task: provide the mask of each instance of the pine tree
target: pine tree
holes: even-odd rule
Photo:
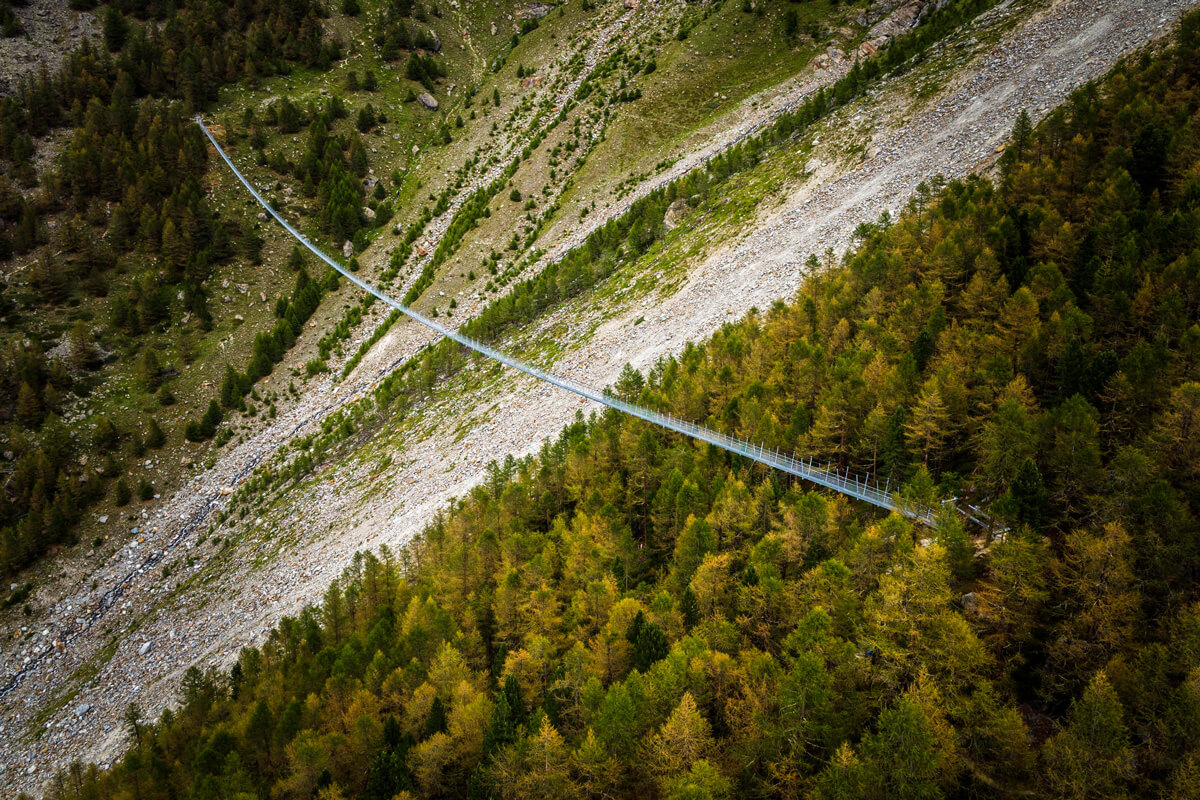
[[[132,498],[132,493],[125,479],[122,478],[117,481],[114,498],[115,504],[119,507],[127,505]]]
[[[669,645],[666,635],[658,625],[652,622],[646,622],[641,626],[633,640],[633,652],[632,659],[634,668],[642,672],[648,671],[653,664],[666,657],[669,651]]]
[[[1027,111],[1023,109],[1018,115],[1011,134],[1009,146],[1006,150],[1002,159],[1002,166],[1009,171],[1013,166],[1026,158],[1033,138],[1033,127],[1031,118]]]
[[[899,486],[907,479],[911,465],[911,457],[907,447],[905,434],[907,423],[907,412],[903,406],[898,406],[889,418],[887,429],[880,452],[880,476],[888,480],[892,486]]]
[[[1010,486],[1010,490],[1015,510],[1016,519],[1021,523],[1036,529],[1045,521],[1048,508],[1048,494],[1044,485],[1040,471],[1032,458],[1026,458],[1018,469]]]
[[[1101,671],[1092,678],[1080,699],[1071,706],[1066,728],[1046,743],[1045,754],[1049,787],[1057,797],[1079,800],[1125,796],[1127,781],[1133,773],[1133,754],[1124,720],[1123,707],[1105,672]]]
[[[106,49],[112,52],[120,51],[125,42],[128,30],[123,14],[115,7],[110,6],[106,10],[103,21],[103,37]]]
[[[39,425],[43,417],[43,406],[37,390],[27,381],[22,381],[18,390],[16,410],[18,419],[27,428],[34,429]]]
[[[422,738],[426,739],[438,733],[444,733],[447,728],[447,713],[444,705],[440,697],[435,696],[425,721]]]
[[[924,465],[929,466],[931,457],[936,462],[941,456],[943,447],[949,435],[950,416],[938,386],[931,385],[926,387],[905,428],[909,445],[921,453]]]
[[[690,769],[697,760],[710,758],[716,748],[712,738],[710,725],[700,712],[690,691],[685,693],[679,703],[652,741],[652,750],[654,757],[654,769],[662,776],[670,778]]]
[[[153,392],[158,389],[162,382],[162,367],[156,351],[149,346],[143,352],[140,364],[141,377],[148,390]]]

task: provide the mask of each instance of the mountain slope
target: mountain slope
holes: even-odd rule
[[[136,638],[125,640],[112,654],[99,638],[74,643],[59,663],[88,664],[94,654],[101,657],[79,673],[80,697],[98,701],[96,688],[132,678],[137,685],[160,680],[146,704],[155,709],[168,695],[170,680],[162,681],[162,664],[173,663],[176,669],[204,654],[228,653],[248,632],[262,632],[286,609],[295,609],[339,571],[350,550],[376,536],[397,542],[420,526],[448,498],[480,480],[488,458],[528,450],[541,436],[555,432],[572,410],[560,399],[488,373],[471,375],[457,398],[451,385],[357,452],[358,441],[348,451],[352,458],[337,469],[272,500],[262,524],[237,526],[233,518],[205,548],[189,554],[199,565],[212,558],[197,578],[166,580],[170,598],[165,607],[145,591],[128,595],[135,619],[139,620]],[[716,199],[739,198],[739,203],[719,210],[717,204],[705,205],[693,219],[703,222],[667,236],[660,247],[598,290],[557,311],[537,330],[518,330],[517,344],[552,361],[565,358],[591,382],[615,379],[625,359],[644,365],[685,336],[701,336],[735,312],[786,294],[796,276],[789,272],[764,281],[760,271],[733,271],[743,265],[738,261],[705,260],[718,242],[732,231],[757,229],[751,214],[766,195],[768,206],[783,201],[790,182],[800,180],[794,165],[808,160],[811,142],[769,160]],[[1077,5],[1055,5],[1031,30],[1064,44],[1049,60],[1032,62],[1094,75],[1123,49],[1154,35],[1159,23],[1122,4],[1089,18]],[[216,470],[165,507],[164,523],[218,496],[218,487],[234,484],[232,477],[277,445],[298,424],[313,426],[313,412],[332,403],[329,394],[314,392],[291,408],[281,401],[281,419],[236,449],[234,458],[221,457]],[[871,149],[859,150],[828,131],[853,129],[848,124],[859,111],[840,112],[820,136],[815,156],[826,163],[813,182],[852,169],[864,151],[868,158],[863,171],[873,179]],[[378,370],[401,360],[426,341],[399,327],[363,360],[361,377],[337,387],[343,399],[350,399]],[[1073,84],[1044,84],[1032,67],[1003,89],[1029,101],[1012,100],[1011,112],[1024,105],[1054,105]],[[962,167],[985,160],[1014,115],[997,115],[979,137],[968,137],[972,149],[960,151]],[[917,95],[916,114],[929,97],[918,90],[928,80],[939,95],[936,71],[914,75],[895,89],[905,99],[902,114]],[[881,207],[897,208],[899,199],[838,219],[835,230],[846,238],[859,221],[874,219]],[[696,265],[713,273],[697,272],[667,315],[657,312]],[[896,174],[897,198],[934,166]],[[120,691],[102,701],[108,721],[119,715],[125,692]],[[872,184],[846,179],[847,191],[873,197]],[[158,549],[159,536],[174,536],[171,523],[149,534],[148,549]],[[988,75],[1011,66],[1008,57],[983,64]],[[101,752],[111,752],[123,734],[109,721],[111,737]],[[297,365],[313,355],[313,341],[303,342]],[[103,723],[94,717],[70,725],[84,730]],[[143,640],[154,642],[150,658],[137,655]],[[76,707],[67,701],[57,700],[64,718]],[[655,274],[662,271],[661,295],[653,294]],[[98,576],[105,582],[124,569],[107,569]],[[807,196],[805,186],[787,203],[794,206]],[[978,121],[959,113],[965,131]],[[991,29],[1002,33],[1006,8]],[[823,251],[825,242],[806,245],[806,252]],[[481,426],[473,432],[461,424],[475,418]],[[254,552],[256,562],[230,569]],[[141,609],[160,607],[150,619],[141,616]],[[229,541],[231,550],[213,549],[212,543]],[[1084,29],[1076,48],[1064,47]],[[449,436],[435,432],[441,425],[455,432]],[[65,696],[55,681],[53,698]],[[448,302],[427,294],[431,305]],[[183,539],[186,547],[205,535]],[[613,319],[587,309],[603,308]],[[980,49],[985,52],[992,46],[987,39]],[[1016,21],[1029,11],[1017,9]]]
[[[922,189],[890,224],[868,225],[845,260],[805,279],[794,303],[751,314],[641,376],[629,369],[616,384],[621,394],[732,430],[889,470],[925,500],[975,487],[1014,527],[996,540],[973,536],[951,515],[926,531],[786,482],[777,474],[613,413],[570,425],[534,457],[493,466],[484,483],[444,511],[402,552],[359,556],[317,607],[285,620],[227,674],[189,672],[182,707],[151,728],[130,717],[137,739],[130,757],[110,771],[65,776],[63,796],[116,797],[127,791],[207,797],[231,793],[337,797],[805,796],[818,798],[1022,794],[1060,797],[1189,796],[1194,790],[1200,728],[1195,581],[1200,562],[1194,421],[1199,408],[1200,131],[1200,14],[1191,14],[1170,50],[1123,65],[1032,129],[1019,120],[995,183],[976,177]]]

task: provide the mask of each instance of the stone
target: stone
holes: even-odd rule
[[[417,95],[417,100],[426,110],[435,111],[440,107],[437,99],[427,92],[423,92]]]
[[[369,222],[375,221],[376,217],[376,212],[369,207],[364,206],[362,209],[362,215],[365,220]]]
[[[353,256],[354,250],[352,243],[347,239],[342,246],[342,254],[344,258],[349,258]]]
[[[76,709],[74,713],[76,717],[81,717],[89,712],[92,708],[91,704],[85,703],[81,703]]]
[[[153,647],[153,643],[150,641],[145,641],[139,649],[138,654],[142,656],[147,655],[151,651]]]
[[[672,230],[678,226],[688,207],[686,199],[680,198],[671,203],[664,216],[663,225],[668,230]]]
[[[523,20],[540,19],[548,15],[553,8],[548,4],[541,2],[531,2],[517,12],[517,17]]]

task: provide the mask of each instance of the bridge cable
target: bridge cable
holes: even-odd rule
[[[869,475],[861,477],[828,465],[823,467],[818,463],[721,433],[671,415],[644,408],[572,379],[554,374],[513,357],[444,325],[395,299],[372,284],[360,278],[314,245],[275,210],[236,166],[198,114],[194,119],[227,166],[264,209],[297,241],[321,260],[361,289],[396,310],[428,328],[477,353],[544,382],[655,425],[707,443],[839,493],[927,524],[931,524],[937,515],[934,509],[904,500],[890,491],[890,479],[882,489]]]

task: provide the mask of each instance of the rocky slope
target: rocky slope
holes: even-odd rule
[[[23,78],[36,74],[43,68],[52,72],[66,53],[71,52],[86,36],[96,36],[99,31],[98,21],[91,13],[70,10],[65,0],[31,0],[27,5],[14,8],[14,13],[20,21],[23,31],[21,35],[0,39],[0,95],[11,93]]]

